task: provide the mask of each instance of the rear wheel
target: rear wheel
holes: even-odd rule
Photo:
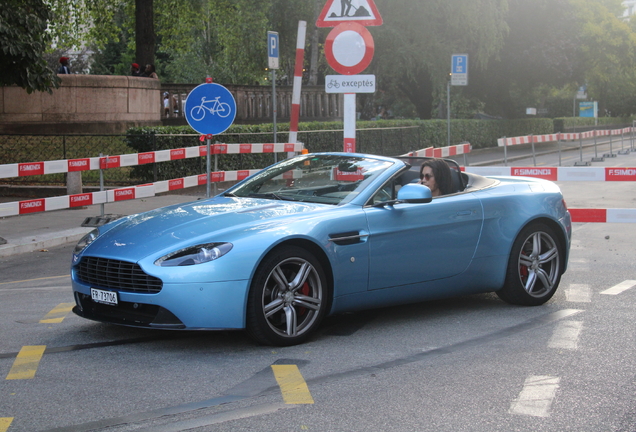
[[[247,331],[257,342],[269,345],[288,346],[304,342],[319,325],[326,312],[329,303],[328,299],[329,291],[324,273],[318,260],[306,250],[295,246],[288,246],[276,250],[263,261],[257,270],[250,289],[247,310]]]
[[[521,231],[514,243],[510,257],[504,287],[496,294],[503,300],[511,304],[526,305],[530,306],[543,304],[553,296],[559,284],[562,272],[564,257],[563,249],[553,229],[544,224],[538,223],[527,226]]]

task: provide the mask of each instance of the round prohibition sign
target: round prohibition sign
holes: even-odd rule
[[[370,32],[363,26],[357,23],[351,22],[339,24],[331,31],[327,37],[325,45],[325,55],[329,65],[337,72],[344,75],[354,75],[359,73],[368,67],[373,58],[374,52],[374,42]]]

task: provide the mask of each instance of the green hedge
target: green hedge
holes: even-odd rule
[[[600,127],[630,124],[634,121],[634,117],[621,118],[609,117],[600,117],[596,119],[588,117],[570,117],[566,118],[557,118],[553,120],[554,124],[554,132],[566,132],[574,128],[594,127],[595,126]]]
[[[381,120],[381,121],[357,121],[356,151],[366,153],[393,156],[428,147],[443,147],[447,145],[447,120]],[[554,126],[552,119],[526,119],[522,120],[451,120],[451,145],[469,141],[475,149],[497,146],[497,138],[529,135],[530,134],[553,134]],[[161,136],[167,134],[184,135],[196,133],[188,126],[146,127],[129,129],[127,136],[129,145],[139,152],[153,151],[201,145],[197,137]],[[298,140],[311,152],[342,151],[343,139],[343,122],[313,122],[299,124]],[[134,167],[131,178],[153,181],[164,180],[205,173],[205,158],[195,158]],[[225,143],[272,143],[274,139],[272,124],[255,125],[234,125],[214,140]],[[273,163],[275,157],[279,160],[287,156],[283,153],[275,156],[271,154],[256,154],[224,155],[218,158],[218,171],[262,168]],[[289,123],[277,124],[278,142],[284,142],[288,139]]]

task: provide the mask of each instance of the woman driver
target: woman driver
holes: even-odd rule
[[[439,196],[452,193],[452,182],[450,168],[444,160],[440,159],[432,159],[424,161],[420,169],[420,183],[428,187],[431,190],[433,198]]]

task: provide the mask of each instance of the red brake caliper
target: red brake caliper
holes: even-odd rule
[[[310,290],[309,283],[305,282],[299,292],[304,295],[308,297]],[[298,310],[298,316],[302,316],[306,313],[307,309],[301,306]]]

